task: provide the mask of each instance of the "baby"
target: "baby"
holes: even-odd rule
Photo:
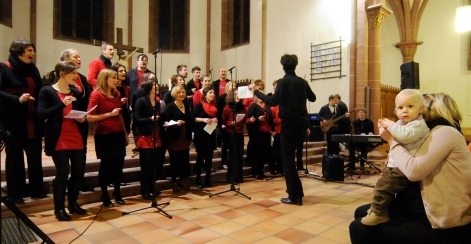
[[[419,91],[411,89],[404,89],[395,97],[395,113],[399,119],[396,123],[387,119],[379,120],[378,123],[379,130],[388,130],[395,139],[404,145],[411,155],[415,155],[429,133],[429,129],[426,124],[422,116],[424,108],[424,100],[422,95]],[[366,217],[362,218],[361,221],[364,225],[372,226],[389,221],[389,206],[396,193],[409,186],[410,182],[406,176],[399,170],[392,155],[389,155],[387,167],[383,171],[382,177],[378,181],[374,189],[374,194],[373,201]]]

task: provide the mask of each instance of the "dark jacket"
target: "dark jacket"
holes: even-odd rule
[[[268,96],[257,90],[253,93],[268,105],[273,106],[279,105],[279,116],[282,121],[282,126],[297,126],[295,125],[305,126],[306,122],[307,112],[305,108],[306,106],[306,99],[313,103],[316,99],[316,97],[309,85],[305,80],[297,76],[294,71],[287,71],[284,77],[278,81],[275,92],[273,96]]]
[[[33,120],[34,128],[34,134],[35,138],[40,138],[43,134],[43,128],[44,124],[37,116],[37,111],[39,91],[42,87],[42,83],[39,71],[33,63],[29,64],[25,64],[16,57],[10,55],[8,61],[11,66],[11,69],[6,63],[0,63],[0,123],[4,128],[11,135],[10,139],[21,140],[26,140],[28,137],[28,111],[30,110],[32,113],[31,119]],[[29,102],[21,103],[19,101],[20,96],[29,88],[27,77],[31,78],[35,84],[34,93],[30,94],[35,99],[30,108],[28,106]]]
[[[80,79],[82,83],[83,91],[81,92],[74,86],[76,85],[70,85],[70,88],[76,92],[77,94],[77,101],[78,105],[76,110],[83,111],[87,111],[89,103],[91,91],[92,91],[90,86],[88,83],[87,79],[84,75],[80,74],[79,75]],[[83,122],[85,123],[78,123],[78,125],[80,133],[84,138],[84,145],[86,145],[88,137],[88,122]]]
[[[138,87],[139,78],[137,70],[137,68],[135,68],[128,71],[127,70],[126,77],[126,82],[127,84],[130,88],[130,102],[131,106],[134,105],[135,101],[133,101],[133,97],[132,94],[133,94],[138,90],[139,86]],[[143,72],[146,73],[150,73],[151,71],[147,69]]]
[[[134,134],[135,136],[139,135],[148,136],[153,134],[155,125],[163,126],[163,121],[161,117],[157,121],[152,121],[152,116],[156,115],[157,116],[161,116],[160,106],[160,102],[155,102],[156,112],[152,107],[151,101],[149,100],[148,96],[143,96],[138,98],[135,105],[134,116],[135,129]]]
[[[196,123],[195,120],[197,118],[215,118],[208,115],[205,111],[203,107],[202,103],[198,103],[194,108],[191,114],[191,121],[194,122],[194,142],[197,153],[199,151],[211,151],[216,149],[216,130],[213,131],[212,134],[208,134],[204,129],[207,124],[203,122]]]
[[[51,86],[46,86],[41,89],[39,96],[38,114],[39,118],[43,121],[48,120],[45,124],[44,130],[45,140],[45,151],[46,155],[51,156],[54,154],[55,150],[62,128],[63,114],[63,110],[65,106],[58,95],[56,90]],[[78,110],[79,104],[78,100],[73,102],[72,103],[72,109]],[[79,93],[74,89],[70,89],[74,97],[79,97]],[[83,140],[84,135],[80,129],[79,125],[87,122],[80,123],[76,121],[76,122]],[[83,146],[85,147],[85,143]]]
[[[190,110],[187,103],[183,102],[185,109],[185,113],[182,113],[181,111],[174,102],[169,103],[171,104],[166,104],[165,110],[162,114],[162,122],[173,120],[176,121],[180,120],[184,120],[185,124],[181,126],[173,125],[167,127],[165,133],[166,137],[171,138],[177,140],[181,134],[182,126],[185,126],[186,134],[186,138],[191,141],[191,135],[192,129],[191,131],[192,125],[190,115]]]

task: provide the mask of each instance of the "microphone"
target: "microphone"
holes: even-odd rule
[[[227,71],[230,72],[235,68],[237,67],[235,66],[234,66]]]
[[[157,48],[152,54],[154,55],[158,52],[162,50],[159,48]]]
[[[209,74],[212,74],[212,69],[213,71],[212,67],[209,71]]]

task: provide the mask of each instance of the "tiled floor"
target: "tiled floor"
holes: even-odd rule
[[[140,196],[125,198],[127,205],[110,208],[101,208],[101,202],[82,206],[90,212],[84,216],[72,215],[72,222],[59,222],[54,218],[53,210],[29,215],[32,221],[56,243],[68,243],[83,233],[74,243],[272,243],[350,243],[348,227],[353,218],[353,212],[358,206],[371,202],[373,188],[354,184],[348,184],[318,180],[306,176],[302,181],[305,195],[302,206],[286,205],[280,203],[280,197],[286,197],[284,178],[278,178],[267,181],[255,180],[249,177],[240,187],[241,192],[251,197],[251,200],[239,195],[232,191],[221,195],[209,197],[209,193],[215,193],[229,189],[229,185],[219,185],[203,191],[193,187],[190,192],[174,195],[171,190],[163,192],[162,196],[157,199],[158,203],[171,202],[162,208],[174,217],[170,219],[160,214],[157,209],[151,208],[125,215],[121,213],[150,206],[150,202],[142,200]],[[374,184],[380,175],[363,176],[358,179],[348,177],[344,182],[359,182],[367,184]],[[310,170],[315,171],[314,166]]]

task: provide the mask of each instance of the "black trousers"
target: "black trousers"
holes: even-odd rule
[[[244,137],[243,133],[231,133],[231,139],[228,145],[229,151],[229,157],[227,175],[227,183],[239,183],[243,182],[243,161],[244,141]]]
[[[298,173],[296,169],[295,158],[295,154],[296,146],[304,139],[306,132],[305,126],[294,126],[287,123],[284,124],[282,120],[282,127],[280,136],[281,142],[281,147],[283,166],[285,177],[288,194],[291,200],[295,200],[304,197],[303,188]]]
[[[197,157],[195,165],[195,172],[198,177],[201,175],[202,168],[204,167],[206,175],[208,178],[211,174],[212,163],[213,155],[213,150],[199,150],[197,153]],[[226,146],[227,148],[227,143]]]
[[[56,151],[52,157],[54,163],[56,168],[56,175],[53,187],[59,186],[63,192],[59,192],[55,190],[53,191],[59,194],[59,196],[54,195],[55,198],[59,197],[60,199],[54,199],[54,203],[64,203],[65,190],[65,186],[68,185],[69,202],[75,203],[78,197],[79,192],[84,176],[84,169],[85,169],[83,161],[85,160],[85,150],[62,150]],[[68,180],[69,170],[69,160],[70,162],[70,177]]]
[[[157,175],[161,174],[162,165],[161,156],[162,149],[159,147],[155,148],[139,148],[139,155],[141,170],[141,178],[140,182],[141,186],[141,191],[140,189],[141,194],[148,193],[154,193],[155,183],[157,180]]]
[[[451,243],[455,244],[468,243],[470,242],[471,224],[463,226],[446,229],[433,229],[430,224],[419,220],[423,219],[427,220],[425,214],[421,216],[410,214],[390,213],[390,221],[376,226],[365,226],[360,222],[361,218],[367,215],[367,211],[370,207],[370,203],[357,208],[354,215],[355,219],[349,226],[350,238],[352,244],[374,244],[378,243],[387,244],[408,243],[421,244],[446,244]]]
[[[5,149],[6,157],[5,161],[6,179],[8,189],[8,193],[11,198],[21,198],[25,196],[36,196],[40,195],[44,192],[42,162],[42,138],[35,138],[37,139],[13,140],[9,139],[5,141]],[[24,154],[26,154],[28,168],[29,192],[26,187],[25,171]]]
[[[339,134],[337,129],[333,127],[326,133],[327,139],[327,154],[330,155],[334,155],[332,154],[339,155],[340,151],[339,142],[336,142],[332,141],[331,136],[334,134]]]
[[[178,175],[180,179],[184,179],[188,177],[190,172],[189,153],[189,149],[187,150],[177,150],[173,151],[169,150],[170,164],[170,174],[173,181],[176,181]]]
[[[271,151],[270,145],[271,135],[269,132],[263,132],[259,131],[253,141],[254,145],[253,150],[254,150],[252,156],[253,156],[252,167],[252,174],[257,175],[263,175],[264,173],[264,165],[269,162],[270,156],[271,156],[269,152]]]
[[[361,155],[360,162],[360,166],[364,166],[365,161],[366,163],[368,152],[368,147],[367,149],[368,144],[366,143],[357,143],[359,142],[353,143],[349,143],[348,148],[349,146],[349,162],[348,167],[354,169],[355,167],[355,162],[357,158],[356,152],[358,148],[360,151],[360,157]]]
[[[281,155],[281,143],[280,134],[276,134],[274,137],[274,142],[273,140],[271,159],[269,164],[269,168],[271,172],[275,171],[280,174],[283,173],[283,167]]]

